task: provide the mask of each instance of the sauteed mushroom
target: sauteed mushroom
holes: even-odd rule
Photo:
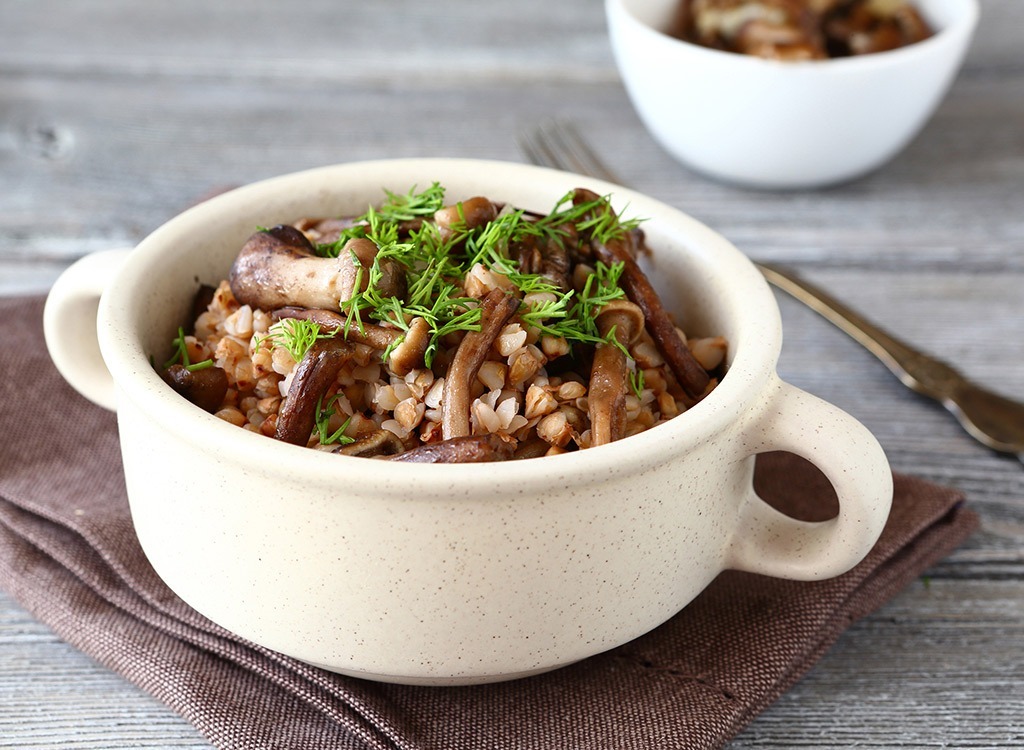
[[[305,445],[308,441],[316,422],[317,404],[337,377],[339,371],[352,354],[352,347],[342,339],[331,338],[318,341],[308,350],[296,369],[288,395],[281,406],[276,427],[275,438],[296,445]]]
[[[174,390],[199,407],[211,413],[218,411],[229,386],[227,376],[223,369],[216,367],[209,367],[201,369],[191,370],[180,364],[175,364],[166,369],[163,374],[163,378]]]
[[[229,277],[232,291],[238,301],[258,309],[271,310],[286,306],[294,306],[335,310],[355,293],[364,290],[369,280],[369,270],[379,249],[373,242],[364,238],[348,240],[337,258],[320,257],[304,234],[291,226],[279,225],[252,235],[243,247],[232,266]],[[386,260],[379,265],[383,274],[378,287],[385,296],[401,296],[404,292],[405,276],[399,264]]]
[[[676,330],[676,326],[662,305],[657,293],[635,259],[637,253],[632,234],[627,234],[621,237],[614,237],[605,242],[592,241],[591,245],[597,258],[606,264],[621,262],[624,266],[621,283],[627,295],[643,312],[647,329],[658,346],[680,384],[690,398],[697,400],[703,396],[711,379],[694,357]],[[578,188],[573,199],[576,203],[589,202],[598,197],[592,191]]]
[[[382,352],[393,346],[389,359],[389,365],[395,374],[402,376],[424,365],[424,355],[430,342],[430,332],[428,323],[422,318],[417,317],[410,321],[408,331],[384,327],[365,322],[360,326],[354,325],[350,326],[344,337],[347,341],[370,346]],[[281,320],[288,318],[307,320],[318,323],[322,330],[337,331],[345,329],[346,320],[343,316],[330,310],[300,308],[289,306],[274,311],[274,319]]]
[[[443,207],[434,213],[433,217],[443,236],[449,236],[457,230],[473,229],[485,225],[497,217],[500,207],[486,197],[476,196],[461,202]]]
[[[396,434],[384,429],[379,429],[369,435],[348,444],[339,446],[334,452],[346,455],[365,457],[392,456],[401,454],[406,450],[406,446]]]
[[[689,338],[676,328],[636,261],[647,239],[634,220],[620,221],[604,197],[582,188],[563,195],[549,213],[532,213],[478,196],[459,202],[445,202],[444,188],[437,182],[423,192],[394,193],[359,216],[297,220],[250,236],[229,273],[173,342],[177,351],[169,363],[182,363],[165,375],[175,388],[226,421],[264,435],[326,452],[420,463],[466,463],[553,455],[610,443],[675,417],[711,390],[710,371],[720,374],[727,343],[719,337]],[[209,378],[209,395],[198,395],[189,389]],[[633,364],[644,378],[631,380]]]
[[[886,51],[921,41],[932,34],[927,23],[908,0],[681,0],[672,33],[682,39],[712,48],[777,60],[800,60],[832,58]]]
[[[506,460],[513,457],[515,445],[513,441],[498,434],[489,433],[484,435],[458,437],[435,443],[429,443],[397,455],[391,456],[389,460],[414,463],[474,463]]]
[[[603,445],[625,437],[626,419],[626,397],[628,390],[628,370],[626,354],[617,346],[608,342],[596,345],[589,384],[588,404],[591,423],[591,445]],[[623,300],[613,300],[604,306],[596,317],[596,323],[602,336],[613,335],[622,347],[627,349],[637,340],[644,328],[644,313],[636,304]]]
[[[514,315],[519,306],[519,300],[500,289],[494,289],[482,301],[481,330],[467,332],[457,349],[448,370],[444,385],[442,423],[442,435],[445,440],[470,435],[471,386],[491,346],[497,338],[506,322]]]

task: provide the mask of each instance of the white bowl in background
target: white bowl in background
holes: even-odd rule
[[[624,84],[637,113],[654,138],[678,160],[700,172],[720,180],[758,188],[814,188],[845,181],[864,175],[889,161],[917,135],[942,100],[961,64],[978,21],[978,0],[913,0],[936,33],[927,40],[891,51],[829,60],[786,62],[710,49],[668,35],[680,0],[606,0],[606,12],[613,52]]]

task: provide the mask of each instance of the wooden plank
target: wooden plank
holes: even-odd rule
[[[88,0],[71,4],[44,0],[30,3],[6,3],[4,13],[10,28],[32,28],[33,34],[13,34],[0,49],[0,67],[73,74],[83,71],[93,77],[128,74],[230,79],[247,78],[360,83],[406,78],[419,82],[443,79],[492,81],[513,78],[543,79],[554,71],[563,79],[590,80],[615,76],[600,4],[585,0],[556,3],[440,3],[428,5],[389,0],[342,4],[328,0],[308,0],[298,5],[271,1],[211,3],[195,0],[146,7],[124,0]]]
[[[163,75],[209,77],[270,77],[362,81],[398,74],[431,81],[442,77],[505,79],[516,77],[606,80],[615,75],[607,39],[602,4],[593,0],[565,0],[556,4],[530,0],[513,3],[438,3],[427,5],[391,0],[341,4],[327,0],[305,0],[300,4],[284,4],[270,0],[208,2],[193,0],[146,6],[126,0],[38,0],[15,2],[4,3],[5,28],[10,30],[0,48],[0,69],[107,74]],[[982,17],[965,70],[990,75],[1021,69],[1018,32],[1024,25],[1024,12],[1018,0],[981,0]]]
[[[73,747],[77,750],[114,750],[118,748],[187,748],[191,750],[208,750],[209,745],[192,726],[158,701],[63,642],[4,593],[0,594],[0,748],[32,749]]]
[[[69,80],[32,77],[3,79],[1,93],[13,115],[0,125],[0,163],[15,190],[0,192],[0,262],[18,267],[17,276],[43,273],[99,247],[132,244],[209,190],[328,163],[376,158],[448,155],[521,160],[515,141],[518,131],[553,114],[568,114],[561,86],[401,89],[343,86],[329,97],[278,84],[226,89],[221,82],[194,82],[174,91],[145,80]],[[999,99],[964,82],[905,155],[869,178],[824,192],[757,193],[708,182],[669,159],[640,129],[618,84],[574,85],[572,113],[626,182],[677,206],[716,229],[749,254],[766,259],[836,267],[917,268],[951,267],[968,271],[1024,271],[1024,213],[1016,209],[1015,199],[1024,189],[1024,150],[1007,148],[1024,120],[1024,74],[1003,88],[1019,96]],[[502,107],[511,95],[519,103],[511,114]],[[6,272],[0,293],[16,288]],[[480,111],[480,117],[467,121],[466,109]],[[635,133],[623,142],[620,132]]]
[[[1020,580],[995,582],[933,580],[916,583],[875,615],[853,626],[810,674],[730,745],[730,750],[753,748],[886,748],[901,747],[1024,748],[1024,604],[1024,585]]]
[[[876,614],[851,627],[809,675],[730,744],[731,749],[817,747],[821,748],[922,746],[969,747],[1024,747],[1021,719],[1024,714],[1024,584],[1019,581],[955,581],[933,578],[915,583]],[[66,738],[75,737],[76,748],[148,747],[207,748],[194,729],[156,701],[61,642],[0,593],[0,667],[0,748],[67,747]]]

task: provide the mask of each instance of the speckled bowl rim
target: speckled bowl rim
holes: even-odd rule
[[[435,171],[440,182],[484,174],[492,185],[514,183],[584,185],[629,206],[634,215],[680,230],[692,245],[703,244],[730,275],[730,289],[736,301],[748,306],[745,342],[730,354],[729,373],[708,397],[683,414],[652,429],[607,446],[522,461],[456,465],[421,465],[391,462],[384,468],[381,461],[331,454],[287,444],[245,431],[198,409],[167,388],[151,364],[150,353],[143,350],[126,295],[104,293],[100,303],[99,340],[102,354],[119,390],[119,405],[125,397],[178,438],[247,465],[262,467],[282,466],[281,473],[309,485],[343,487],[354,493],[371,495],[381,488],[402,485],[439,488],[461,486],[471,489],[513,481],[520,492],[539,491],[554,482],[584,486],[622,472],[624,460],[634,473],[670,461],[727,427],[763,396],[764,384],[773,376],[781,347],[781,324],[775,298],[755,266],[725,238],[679,210],[641,193],[593,178],[519,163],[468,159],[425,158],[364,161],[316,168],[259,181],[217,196],[173,218],[148,236],[128,255],[111,288],[147,283],[154,258],[167,251],[175,238],[215,221],[236,207],[322,180],[341,180],[350,175]],[[369,201],[380,197],[380,192],[367,196]]]

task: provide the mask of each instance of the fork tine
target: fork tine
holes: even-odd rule
[[[582,137],[572,122],[558,119],[548,121],[523,134],[519,140],[520,148],[531,162],[544,166],[580,173],[615,183],[621,184],[620,180],[601,160]]]
[[[547,144],[547,139],[543,134],[542,125],[533,129],[520,133],[517,139],[517,144],[530,163],[541,166],[562,170],[568,169],[550,149]]]

